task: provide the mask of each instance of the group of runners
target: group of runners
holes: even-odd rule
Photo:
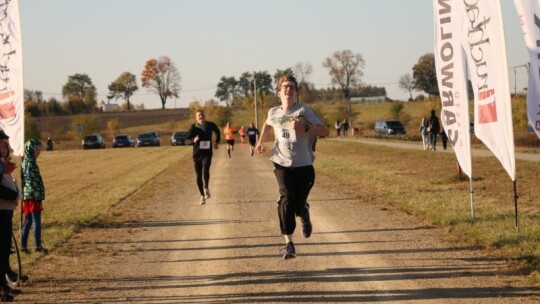
[[[271,108],[268,113],[267,119],[259,132],[252,122],[246,132],[243,127],[239,130],[240,140],[243,145],[246,135],[249,139],[251,156],[256,152],[261,154],[266,151],[265,142],[272,127],[275,137],[270,161],[272,162],[280,196],[277,203],[280,230],[285,240],[285,246],[281,251],[284,259],[296,258],[296,252],[293,237],[296,227],[296,217],[300,217],[303,237],[309,238],[313,230],[307,199],[315,181],[315,174],[313,166],[314,158],[314,146],[318,136],[329,136],[329,130],[312,108],[298,102],[298,84],[295,78],[291,76],[283,76],[278,79],[277,93],[282,105]],[[193,158],[198,189],[201,196],[199,203],[203,205],[211,197],[209,188],[210,168],[214,149],[218,150],[221,137],[220,130],[216,124],[207,120],[203,110],[197,110],[195,117],[196,121],[189,130],[187,137],[193,141]],[[229,122],[224,130],[227,147],[228,158],[231,158],[231,153],[234,149],[234,142],[236,131]]]
[[[237,132],[232,125],[231,122],[228,122],[224,131],[225,139],[227,143],[227,149],[228,157],[231,158],[231,152],[234,151],[235,139],[235,134],[239,133],[240,139],[240,143],[242,146],[245,142],[246,134],[250,144],[250,150],[251,156],[253,156],[257,139],[259,132],[257,128],[255,127],[253,123],[250,123],[249,128],[246,130],[243,125]]]

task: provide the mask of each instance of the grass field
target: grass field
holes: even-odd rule
[[[346,189],[351,189],[361,202],[368,204],[390,204],[438,226],[445,227],[454,238],[469,245],[478,245],[492,251],[496,255],[522,262],[526,262],[528,269],[535,272],[540,269],[540,226],[537,179],[540,172],[540,163],[517,161],[517,172],[519,203],[519,232],[515,227],[513,183],[495,158],[475,158],[473,162],[475,219],[471,220],[471,211],[468,179],[457,176],[455,155],[446,153],[433,153],[426,151],[410,151],[385,147],[375,147],[358,144],[326,141],[321,140],[318,146],[317,161],[318,172],[341,182]]]
[[[187,162],[191,167],[191,147],[186,146],[170,147],[162,147],[134,148],[95,150],[70,150],[47,152],[43,152],[38,159],[38,164],[46,187],[46,198],[44,202],[43,231],[43,242],[45,247],[51,248],[56,247],[83,227],[94,226],[123,211],[114,207],[120,202],[133,193],[150,180],[171,166],[180,166]],[[14,218],[14,229],[19,229],[19,223],[20,205]],[[34,261],[38,256],[34,254],[24,261],[28,263]],[[19,176],[19,169],[13,173],[14,178]],[[29,241],[29,247],[33,248],[33,237]]]

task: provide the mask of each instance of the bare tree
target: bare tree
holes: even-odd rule
[[[413,83],[413,79],[411,75],[409,74],[405,74],[401,76],[398,82],[399,88],[404,89],[402,90],[408,91],[410,95],[410,99],[408,100],[412,101],[413,99],[412,91],[414,90]]]
[[[299,84],[299,87],[302,88],[302,87],[305,83],[309,81],[309,77],[312,73],[313,72],[313,68],[311,64],[310,63],[298,62],[292,69],[295,76]]]
[[[168,97],[177,97],[179,94],[181,89],[180,82],[180,74],[174,64],[168,56],[163,56],[157,59],[149,59],[146,63],[143,71],[141,77],[142,86],[159,95],[162,105],[162,109],[164,109]]]
[[[331,57],[327,57],[323,63],[322,66],[328,69],[329,74],[332,79],[332,83],[336,84],[340,86],[345,98],[349,100],[351,87],[353,87],[361,84],[361,77],[364,75],[362,70],[365,66],[365,62],[361,54],[355,54],[350,50],[344,50],[342,51],[336,51]]]

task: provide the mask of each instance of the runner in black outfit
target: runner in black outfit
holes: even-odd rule
[[[194,166],[197,178],[197,183],[199,191],[201,195],[200,204],[205,204],[206,199],[210,198],[209,184],[210,174],[210,168],[213,154],[212,143],[212,132],[216,133],[216,139],[213,148],[217,150],[219,146],[220,138],[220,131],[216,124],[207,120],[203,110],[197,110],[196,115],[196,123],[193,124],[188,132],[187,138],[192,140],[193,144],[193,156]]]
[[[250,125],[248,129],[247,128],[248,139],[249,137],[251,156],[255,155],[254,154],[254,150],[256,145],[257,138],[257,135],[259,135],[259,132],[257,128],[255,128],[253,123],[250,123]]]

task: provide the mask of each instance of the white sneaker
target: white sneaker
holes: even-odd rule
[[[204,196],[201,196],[200,201],[201,206],[202,205],[206,203],[205,198]]]
[[[211,196],[210,192],[208,188],[205,188],[204,190],[205,196],[203,196],[207,199],[209,199]]]

